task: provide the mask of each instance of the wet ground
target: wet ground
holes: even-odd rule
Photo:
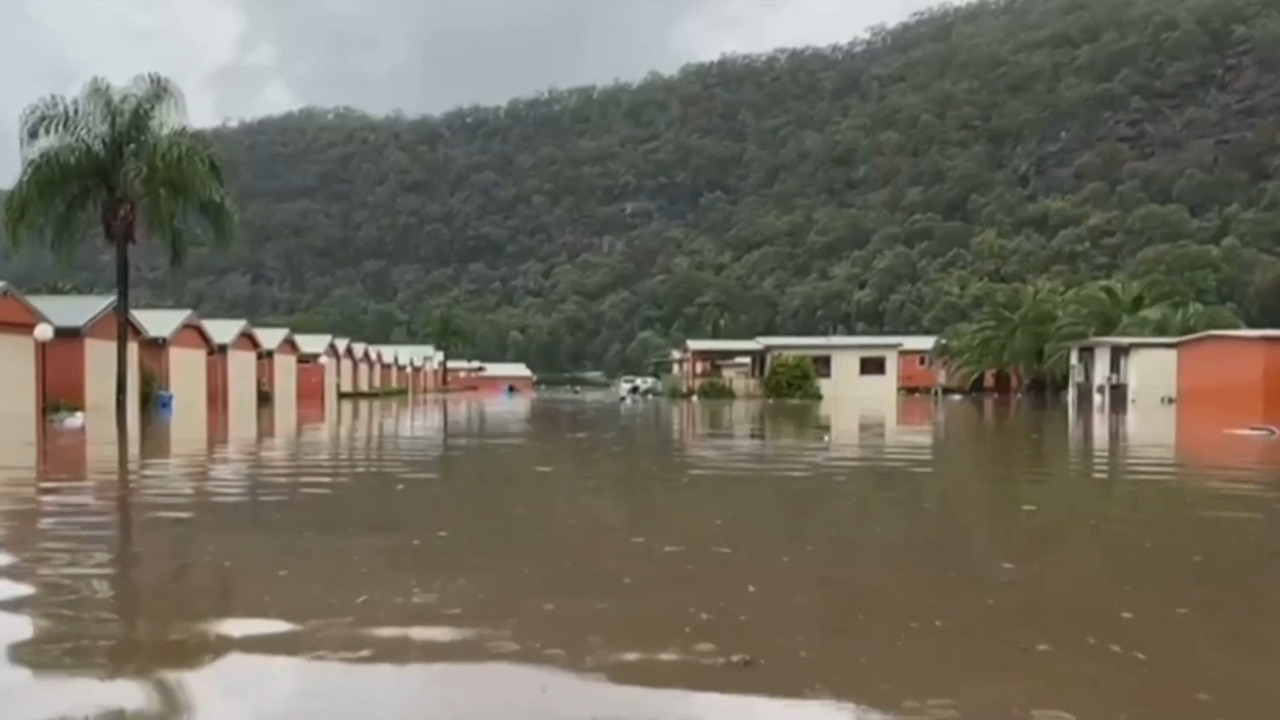
[[[1057,408],[911,398],[886,407],[646,402],[620,406],[608,395],[472,401],[352,403],[327,423],[226,442],[148,432],[123,493],[106,449],[76,447],[76,436],[56,437],[40,471],[0,460],[0,719],[41,720],[133,709],[137,717],[212,720],[387,720],[871,718],[1187,718],[1268,719],[1280,716],[1280,457],[1264,438],[1181,437],[1168,417],[1082,425]]]

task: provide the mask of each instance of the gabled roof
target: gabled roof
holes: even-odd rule
[[[425,344],[423,345],[402,345],[396,346],[397,356],[402,359],[407,359],[410,364],[423,365],[425,361],[435,356],[436,351],[433,345]]]
[[[102,295],[26,295],[26,300],[34,308],[56,329],[67,330],[83,330],[109,312],[115,307],[115,297]]]
[[[351,343],[349,338],[335,336],[333,339],[333,344],[340,355],[347,351]]]
[[[480,371],[481,377],[508,378],[533,378],[534,376],[532,372],[525,363],[497,362],[485,362]]]
[[[480,361],[460,359],[447,359],[446,364],[447,369],[472,370],[478,370],[482,369],[483,365]]]
[[[14,286],[6,281],[0,280],[0,296],[9,296],[15,299],[29,311],[35,318],[37,323],[46,321],[41,312],[30,303],[27,298]]]
[[[159,340],[170,341],[184,327],[189,325],[196,328],[211,345],[215,344],[193,310],[184,308],[147,308],[131,310],[131,313],[142,331],[143,337],[150,340]]]
[[[298,346],[300,354],[305,355],[323,355],[331,345],[337,347],[334,336],[326,334],[296,334],[292,336]]]
[[[692,352],[706,352],[710,353],[717,352],[730,353],[757,352],[763,350],[763,346],[754,339],[687,339],[685,345],[686,349]]]
[[[274,351],[279,350],[280,346],[294,338],[290,329],[282,327],[258,327],[254,326],[252,330],[254,335],[262,349],[268,351]],[[296,339],[293,345],[297,345]]]
[[[217,347],[226,347],[235,341],[239,336],[244,335],[250,338],[258,349],[261,349],[261,344],[255,336],[250,325],[246,319],[208,318],[201,321],[205,330]]]
[[[375,347],[381,352],[384,362],[394,363],[397,367],[409,367],[414,356],[411,350],[413,346],[396,344],[398,345],[380,345]]]
[[[362,359],[369,358],[369,346],[365,343],[352,341],[350,345],[351,351],[357,361]]]

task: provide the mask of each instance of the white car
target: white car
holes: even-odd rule
[[[659,389],[660,383],[657,378],[649,376],[624,376],[618,380],[617,388],[620,400],[625,400],[633,398],[642,398],[653,394]]]

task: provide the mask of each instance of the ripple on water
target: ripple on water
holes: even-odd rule
[[[0,577],[0,601],[6,601],[18,599],[30,596],[36,594],[36,588],[30,585]]]
[[[384,639],[405,639],[417,642],[446,643],[460,642],[485,637],[491,637],[501,634],[496,631],[479,628],[468,628],[448,626],[414,626],[396,627],[386,626],[366,628],[363,632],[373,637]]]
[[[299,625],[283,620],[267,618],[225,618],[208,622],[202,625],[202,629],[212,634],[235,639],[254,637],[277,635],[295,632],[301,629]]]

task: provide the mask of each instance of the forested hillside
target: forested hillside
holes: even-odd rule
[[[351,110],[310,110],[213,131],[241,203],[245,244],[218,257],[197,249],[180,275],[153,261],[138,272],[143,300],[191,304],[203,311],[288,320],[303,328],[319,324],[372,341],[406,339],[439,307],[455,308],[473,330],[473,352],[489,359],[521,358],[540,369],[643,367],[645,359],[685,336],[942,331],[968,318],[1000,285],[1045,280],[1064,288],[1108,277],[1154,278],[1175,287],[1188,301],[1232,307],[1248,323],[1280,323],[1280,185],[1272,176],[1280,151],[1280,4],[1272,0],[1012,0],[936,11],[844,46],[729,58],[631,84],[558,90],[495,107],[469,107],[431,118],[373,118]],[[110,266],[88,251],[67,273],[34,252],[6,261],[0,275],[20,285],[59,279],[110,288]]]

